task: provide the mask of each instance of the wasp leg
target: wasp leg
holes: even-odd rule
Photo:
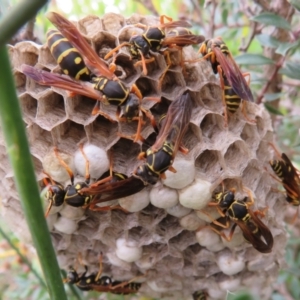
[[[138,155],[138,159],[141,160],[146,160],[147,154],[146,156],[146,152],[140,152]]]
[[[140,100],[142,100],[143,97],[140,90],[137,86],[136,84],[133,84],[131,88],[131,92],[135,94],[139,99]]]
[[[109,69],[113,74],[116,70],[116,62],[115,64],[116,58],[116,54],[114,51],[113,55],[113,59],[109,66]],[[115,79],[117,80],[117,76]]]
[[[129,42],[125,42],[121,44],[116,47],[110,51],[105,55],[104,60],[106,60],[110,57],[117,51],[122,48],[126,46],[130,46],[130,43]]]
[[[71,182],[72,186],[74,183],[74,175],[71,169],[70,168],[61,157],[58,152],[58,151],[57,147],[54,147],[54,152],[56,156],[59,161],[59,162],[65,169],[69,175]]]
[[[229,236],[228,236],[223,232],[219,230],[218,229],[211,226],[210,227],[213,231],[219,235],[227,241],[230,242],[232,239],[233,234],[237,225],[238,224],[234,223],[230,231]],[[228,222],[228,227],[222,227],[225,228],[229,228],[230,224],[230,222]]]
[[[129,135],[125,135],[119,132],[116,134],[120,137],[128,139],[133,140],[133,142],[137,143],[138,141],[145,142],[145,140],[143,136],[141,134],[141,129],[143,124],[145,124],[144,120],[143,122],[142,114],[140,113],[139,117],[135,117],[131,120],[138,120],[138,124],[137,131],[136,133],[130,136]]]
[[[215,219],[207,212],[204,210],[199,210],[204,214],[210,219],[212,223],[219,226],[223,228],[228,228],[229,226],[229,221],[227,220],[226,224],[221,223],[219,222]],[[210,206],[216,206],[216,208],[218,212],[221,216],[221,217],[225,217],[226,216],[223,212],[217,205],[219,205],[220,204],[213,202],[211,202],[207,205]],[[210,203],[214,204],[215,205],[210,205]]]
[[[120,210],[126,213],[128,213],[128,211],[123,208],[119,205],[109,206],[102,206],[102,207],[95,205],[98,203],[91,203],[89,207],[90,210],[95,211],[107,211],[116,210]]]
[[[241,109],[244,117],[247,121],[251,123],[255,124],[258,122],[254,119],[250,119],[247,115],[246,108],[247,103],[246,105],[246,101],[243,100],[242,103],[242,107]]]
[[[141,108],[142,112],[144,112],[146,116],[150,121],[152,126],[156,132],[158,132],[158,128],[154,117],[150,111],[145,109],[141,107],[140,110]]]
[[[112,122],[116,122],[117,121],[113,119],[107,114],[102,111],[101,112],[100,105],[100,101],[97,101],[91,113],[91,115],[101,115],[105,118]]]
[[[103,268],[102,259],[103,261],[103,255],[101,251],[99,258],[99,270],[95,278],[95,281],[98,281],[102,274]]]
[[[163,54],[165,58],[167,66],[164,71],[162,75],[160,77],[158,83],[158,87],[161,91],[162,83],[166,74],[172,65],[172,60],[171,62],[170,54],[168,50],[165,50]]]
[[[273,143],[267,143],[270,144],[268,145],[272,147],[278,157],[281,158],[281,154],[278,149],[277,149]]]
[[[254,200],[252,192],[247,188],[245,187],[243,187],[243,190],[247,193],[250,200],[251,201],[247,202],[247,208],[248,208],[254,204]]]
[[[146,60],[142,52],[139,49],[139,53],[141,57],[141,61],[136,62],[134,65],[134,66],[138,66],[138,65],[142,64],[143,73],[146,77],[147,73],[147,69],[146,64],[151,62],[155,61],[155,58],[154,57],[147,59]]]
[[[137,279],[145,277],[147,275],[147,271],[146,274],[142,275],[139,275],[134,277],[130,280],[122,282],[117,285],[111,287],[110,289],[112,290],[116,289],[121,288],[131,283],[132,282],[136,281]]]
[[[173,166],[169,166],[168,170],[174,173],[177,173],[177,171]],[[164,173],[163,172],[163,174],[164,174]]]
[[[170,22],[172,22],[173,19],[172,18],[165,15],[161,15],[160,18],[160,24],[165,24],[165,19]]]
[[[224,126],[227,127],[228,127],[228,120],[227,109],[225,97],[225,86],[223,76],[223,71],[220,65],[217,66],[219,67],[217,67],[219,75],[221,88],[222,90],[222,101],[224,109]]]
[[[85,162],[85,168],[86,168],[85,173],[85,177],[86,181],[85,179],[86,184],[89,184],[90,180],[89,165],[89,161],[83,149],[83,144],[79,144],[81,145],[79,147],[82,154],[84,158]]]
[[[188,154],[189,152],[189,150],[185,147],[182,145],[180,145],[178,150],[182,153],[184,154]]]

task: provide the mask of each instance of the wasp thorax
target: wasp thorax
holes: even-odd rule
[[[139,36],[135,36],[130,39],[131,46],[130,47],[130,51],[133,57],[140,57],[140,51],[144,56],[148,54],[150,50],[150,47],[147,41],[148,40],[145,40],[143,36],[137,35]]]

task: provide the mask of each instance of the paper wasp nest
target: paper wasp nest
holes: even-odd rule
[[[158,121],[161,107],[168,104],[188,89],[195,105],[187,132],[182,142],[189,151],[187,155],[177,153],[174,166],[177,170],[176,176],[187,179],[183,186],[177,182],[166,187],[161,180],[154,186],[149,186],[142,191],[141,206],[137,212],[127,213],[117,210],[105,212],[94,212],[66,206],[57,213],[49,215],[48,220],[60,267],[65,269],[76,264],[79,251],[91,272],[97,272],[99,253],[103,253],[104,273],[118,280],[129,280],[135,276],[147,273],[139,294],[164,299],[191,299],[195,291],[206,290],[211,299],[225,299],[227,293],[247,289],[262,299],[269,299],[274,281],[284,263],[284,251],[286,239],[283,223],[283,214],[286,204],[283,196],[272,188],[274,182],[264,169],[273,156],[268,143],[273,141],[273,131],[269,115],[262,106],[247,102],[247,114],[257,122],[253,124],[246,121],[240,109],[234,114],[230,114],[228,128],[224,127],[222,96],[219,80],[212,72],[211,64],[205,61],[185,64],[185,75],[179,65],[180,55],[177,49],[171,49],[172,66],[165,76],[160,92],[158,81],[166,66],[164,56],[158,53],[154,54],[155,62],[148,63],[148,76],[141,75],[141,68],[135,68],[125,47],[118,53],[116,62],[118,66],[117,74],[129,85],[135,82],[145,96],[163,97],[160,104],[150,101],[144,101]],[[30,42],[23,42],[9,48],[18,92],[37,176],[40,181],[45,175],[41,172],[56,160],[52,148],[57,146],[62,156],[68,163],[78,179],[78,172],[85,174],[84,166],[79,170],[74,167],[74,155],[78,148],[79,143],[92,144],[112,154],[113,169],[128,175],[141,163],[136,158],[141,149],[140,145],[117,135],[118,130],[124,134],[133,134],[136,129],[136,123],[117,122],[115,115],[116,107],[101,105],[101,109],[116,120],[112,122],[99,115],[90,115],[96,101],[77,95],[72,97],[64,90],[39,85],[17,70],[25,63],[47,71],[61,72],[46,45],[41,46]],[[255,197],[255,209],[269,208],[262,221],[270,228],[274,237],[274,247],[270,254],[261,254],[243,239],[241,231],[237,227],[232,242],[225,242],[207,226],[196,233],[196,229],[206,226],[198,211],[181,206],[179,201],[184,193],[201,201],[202,193],[197,194],[197,184],[207,183],[211,194],[223,181],[227,189],[233,187],[237,189],[237,197],[243,197],[243,185],[251,190]],[[129,38],[131,33],[120,29],[126,25],[135,23],[156,24],[152,19],[135,15],[127,20],[117,14],[107,14],[101,18],[89,15],[78,22],[79,31],[86,36],[101,58],[111,49],[115,47],[118,35],[121,42]],[[0,166],[3,215],[13,230],[26,240],[30,240],[13,180],[2,135],[0,131]],[[143,128],[142,135],[149,140],[156,135],[145,117],[147,123]],[[197,58],[196,51],[190,46],[184,49],[184,59]],[[63,184],[68,184],[70,180],[66,172],[58,181]],[[168,171],[167,181],[175,175]],[[65,170],[56,162],[58,169]]]

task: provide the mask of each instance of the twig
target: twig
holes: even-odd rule
[[[209,32],[209,36],[212,37],[214,36],[215,28],[215,17],[216,9],[218,5],[218,3],[214,0],[211,1],[212,7],[210,15]]]
[[[279,286],[278,284],[276,290],[283,296],[285,300],[293,300],[294,298],[289,292],[286,287],[285,285],[281,284]]]
[[[261,0],[254,0],[255,3],[259,5],[266,11],[270,11],[270,5],[269,1]]]
[[[190,0],[194,9],[194,11],[197,15],[198,16],[197,20],[198,21],[194,23],[196,23],[202,27],[204,27],[203,18],[202,14],[199,4],[200,3],[196,0]]]
[[[256,103],[258,104],[262,103],[262,98],[263,100],[264,95],[267,91],[271,84],[275,78],[279,70],[282,66],[286,58],[286,56],[283,56],[280,61],[275,65],[275,68],[272,74],[269,79],[264,86],[262,90],[257,98],[257,99]]]
[[[257,28],[257,24],[259,23],[253,22],[252,21],[251,28],[251,34],[246,44],[241,46],[239,49],[241,51],[246,52],[251,44],[252,41],[258,32]]]

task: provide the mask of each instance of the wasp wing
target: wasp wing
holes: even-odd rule
[[[277,161],[280,165],[282,173],[282,182],[287,192],[288,197],[292,199],[298,199],[298,202],[300,201],[300,179],[296,169],[293,165],[292,163],[285,153],[282,153],[281,157],[283,161]],[[299,205],[299,203],[296,203],[296,205]],[[290,202],[294,202],[296,201],[292,201]]]
[[[183,20],[179,20],[177,21],[173,21],[162,24],[161,24],[157,27],[162,28],[173,28],[182,27],[189,28],[193,26],[188,22]]]
[[[231,54],[229,53],[225,55],[224,54],[219,47],[213,46],[212,49],[216,56],[217,60],[221,66],[223,71],[231,86],[235,92],[241,99],[253,102],[254,101],[252,92],[251,91],[245,79],[238,66],[234,60]]]
[[[186,35],[171,36],[167,36],[167,37],[163,39],[162,44],[164,46],[175,44],[178,46],[182,47],[190,45],[193,45],[201,43],[205,40],[205,37],[201,35],[185,34]]]
[[[172,102],[169,107],[165,118],[156,140],[153,146],[151,147],[154,151],[160,149],[166,140],[170,142],[174,145],[174,150],[173,157],[175,156],[181,143],[183,137],[185,133],[188,128],[188,125],[190,121],[193,105],[191,98],[189,93],[185,93],[177,99]]]
[[[252,219],[248,220],[248,224],[243,221],[239,220],[234,220],[235,223],[239,226],[243,233],[244,238],[250,243],[251,243],[256,250],[262,253],[269,253],[272,251],[273,243],[273,238],[272,234],[266,225],[255,215],[253,211],[249,209],[248,211]],[[258,232],[254,234],[253,230],[255,229],[258,228]],[[250,226],[254,228],[252,228],[248,227]],[[264,240],[262,238],[263,236]]]
[[[142,190],[145,186],[143,182],[136,177],[132,176],[131,177],[115,182],[108,182],[92,187],[84,188],[80,190],[80,194],[95,195],[92,204],[94,205],[98,203],[114,200],[132,195]]]
[[[81,95],[92,98],[98,100],[102,100],[102,93],[94,89],[93,83],[88,82],[72,80],[69,76],[52,73],[38,69],[28,65],[23,64],[21,67],[21,72],[35,81],[41,85],[45,85],[59,88]]]
[[[86,40],[80,33],[74,24],[61,15],[55,12],[51,12],[47,14],[48,19],[54,24],[64,37],[68,39],[71,44],[85,57],[87,61],[87,65],[92,67],[92,68],[97,70],[100,73],[95,75],[102,75],[109,79],[113,79],[115,77],[114,73],[110,71],[105,62],[101,60],[101,59]]]

